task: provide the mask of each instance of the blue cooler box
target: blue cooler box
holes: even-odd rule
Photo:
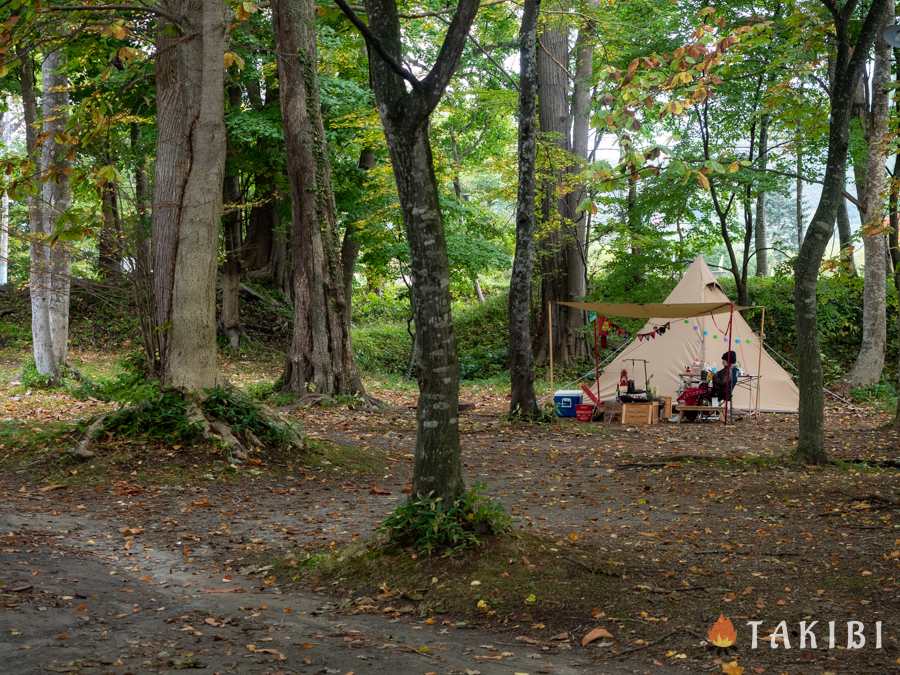
[[[554,395],[555,412],[558,417],[576,417],[576,406],[582,403],[582,392],[579,390],[557,390]]]

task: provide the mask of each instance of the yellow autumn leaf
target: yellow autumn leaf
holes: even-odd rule
[[[726,675],[743,675],[744,671],[744,668],[740,666],[736,660],[726,663],[722,664],[722,672]]]
[[[707,190],[711,190],[711,186],[708,178],[702,173],[698,172],[696,176],[697,181],[700,186]]]

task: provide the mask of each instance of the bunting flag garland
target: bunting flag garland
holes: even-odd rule
[[[622,327],[612,322],[608,318],[601,316],[594,316],[596,333],[599,338],[600,347],[604,349],[607,347],[607,338],[609,334],[614,333],[620,337],[624,337],[628,335],[627,331]]]
[[[671,322],[666,323],[661,325],[654,326],[653,330],[645,333],[638,333],[637,336],[638,340],[641,341],[653,339],[658,335],[663,335],[670,328]]]

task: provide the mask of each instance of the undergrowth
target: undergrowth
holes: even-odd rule
[[[500,503],[483,494],[483,486],[475,485],[447,506],[440,497],[422,496],[410,500],[396,509],[380,526],[380,531],[387,536],[389,546],[412,547],[418,552],[429,556],[438,553],[453,553],[479,546],[482,542],[482,537],[501,534],[510,531],[511,520]]]

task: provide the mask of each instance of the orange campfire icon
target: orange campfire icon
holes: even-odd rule
[[[711,644],[720,648],[728,648],[735,644],[737,636],[735,628],[731,621],[722,614],[708,630],[707,637]]]

